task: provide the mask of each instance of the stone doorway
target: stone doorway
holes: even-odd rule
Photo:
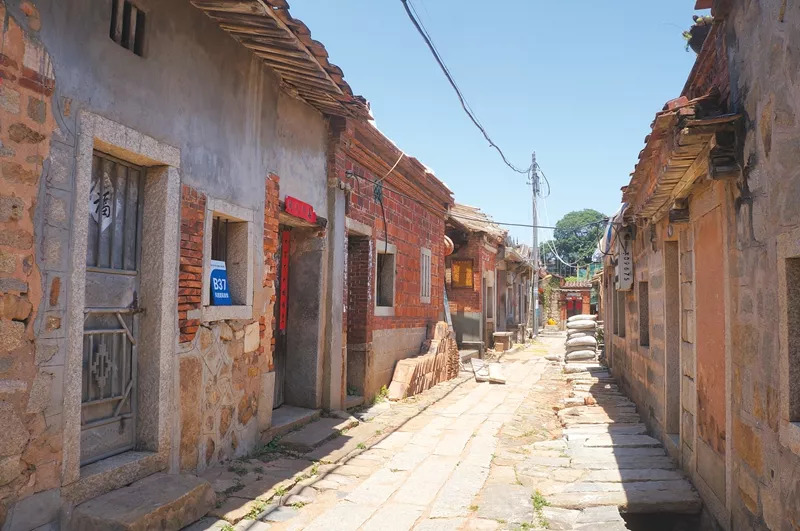
[[[283,214],[279,228],[278,273],[275,310],[275,352],[273,357],[275,374],[274,409],[285,405],[318,410],[322,404],[323,321],[324,311],[323,296],[324,290],[323,267],[326,257],[325,240],[318,226],[299,222]]]

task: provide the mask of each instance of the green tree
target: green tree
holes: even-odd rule
[[[607,218],[604,214],[592,209],[585,209],[570,212],[557,222],[552,243],[563,260],[569,263],[577,263],[585,265],[591,262],[592,256],[602,235],[604,226],[602,222]]]

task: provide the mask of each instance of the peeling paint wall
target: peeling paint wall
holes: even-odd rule
[[[251,450],[270,423],[272,406],[271,359],[274,259],[271,255],[277,226],[278,175],[286,193],[310,202],[322,217],[327,214],[326,119],[313,108],[280,92],[278,76],[200,11],[183,0],[142,0],[136,3],[147,14],[145,53],[139,57],[109,38],[111,2],[39,0],[0,0],[5,22],[0,60],[0,313],[0,423],[6,432],[0,439],[0,525],[46,524],[58,519],[60,507],[113,488],[112,481],[93,491],[79,484],[76,471],[63,463],[64,409],[65,394],[81,384],[65,377],[70,279],[82,272],[70,270],[73,211],[77,202],[88,198],[75,196],[81,116],[90,112],[178,150],[179,181],[211,200],[222,200],[253,212],[253,314],[251,318],[198,323],[179,348],[178,307],[174,311],[174,351],[166,353],[174,370],[175,388],[158,395],[169,403],[172,454],[137,463],[137,475],[167,468],[193,470]],[[265,185],[273,173],[274,193]]]

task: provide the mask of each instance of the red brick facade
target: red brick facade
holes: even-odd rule
[[[374,329],[432,327],[443,314],[444,261],[444,229],[447,206],[452,203],[450,191],[417,160],[404,155],[390,175],[385,175],[403,153],[376,129],[368,124],[339,121],[332,124],[329,166],[333,178],[341,179],[352,187],[347,201],[346,217],[372,228],[369,263],[353,262],[349,255],[347,271],[363,278],[356,283],[365,287],[360,303],[362,308],[367,308],[366,318],[359,316],[346,316],[345,323],[358,325],[347,332],[349,336],[358,334],[357,340],[348,336],[348,343],[369,343]],[[378,241],[386,241],[396,247],[395,263],[396,269],[393,316],[374,316],[374,267]],[[421,252],[423,248],[431,250],[431,295],[429,303],[421,301]],[[382,206],[375,198],[375,183],[382,179]],[[347,311],[353,311],[357,306],[348,300]],[[352,256],[365,256],[363,251]],[[361,334],[359,327],[366,329]]]
[[[367,324],[372,313],[370,310],[371,298],[370,290],[372,270],[372,263],[370,249],[370,238],[350,238],[347,250],[347,278],[351,288],[345,292],[346,309],[347,309],[345,322],[347,333],[347,340],[354,344],[363,344],[368,342],[368,333]]]
[[[493,272],[495,268],[496,253],[489,251],[484,244],[484,234],[477,233],[469,236],[468,242],[446,258],[446,266],[448,271],[447,280],[448,300],[451,313],[464,312],[481,312],[483,307],[483,276],[485,272]],[[471,259],[473,263],[473,288],[453,287],[450,273],[451,261],[460,259]]]
[[[203,241],[206,195],[184,184],[182,187],[181,204],[180,261],[180,271],[178,285],[178,308],[180,343],[190,342],[194,337],[200,324],[197,319],[187,319],[187,313],[192,310],[200,309],[202,301]]]
[[[275,321],[273,309],[278,295],[274,291],[278,265],[276,259],[276,254],[278,250],[279,236],[279,225],[278,220],[279,208],[279,176],[271,174],[266,178],[263,238],[264,268],[262,284],[271,294],[266,313],[260,315],[259,320],[260,335],[261,339],[259,353],[267,353],[269,371],[274,370],[273,361],[275,342],[272,332],[275,326]],[[269,348],[265,347],[269,337]]]

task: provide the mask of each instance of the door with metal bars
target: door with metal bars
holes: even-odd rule
[[[87,464],[134,448],[136,428],[138,302],[144,173],[143,169],[97,151],[93,155],[92,179],[89,199],[89,208],[83,343],[81,432],[81,464]]]

